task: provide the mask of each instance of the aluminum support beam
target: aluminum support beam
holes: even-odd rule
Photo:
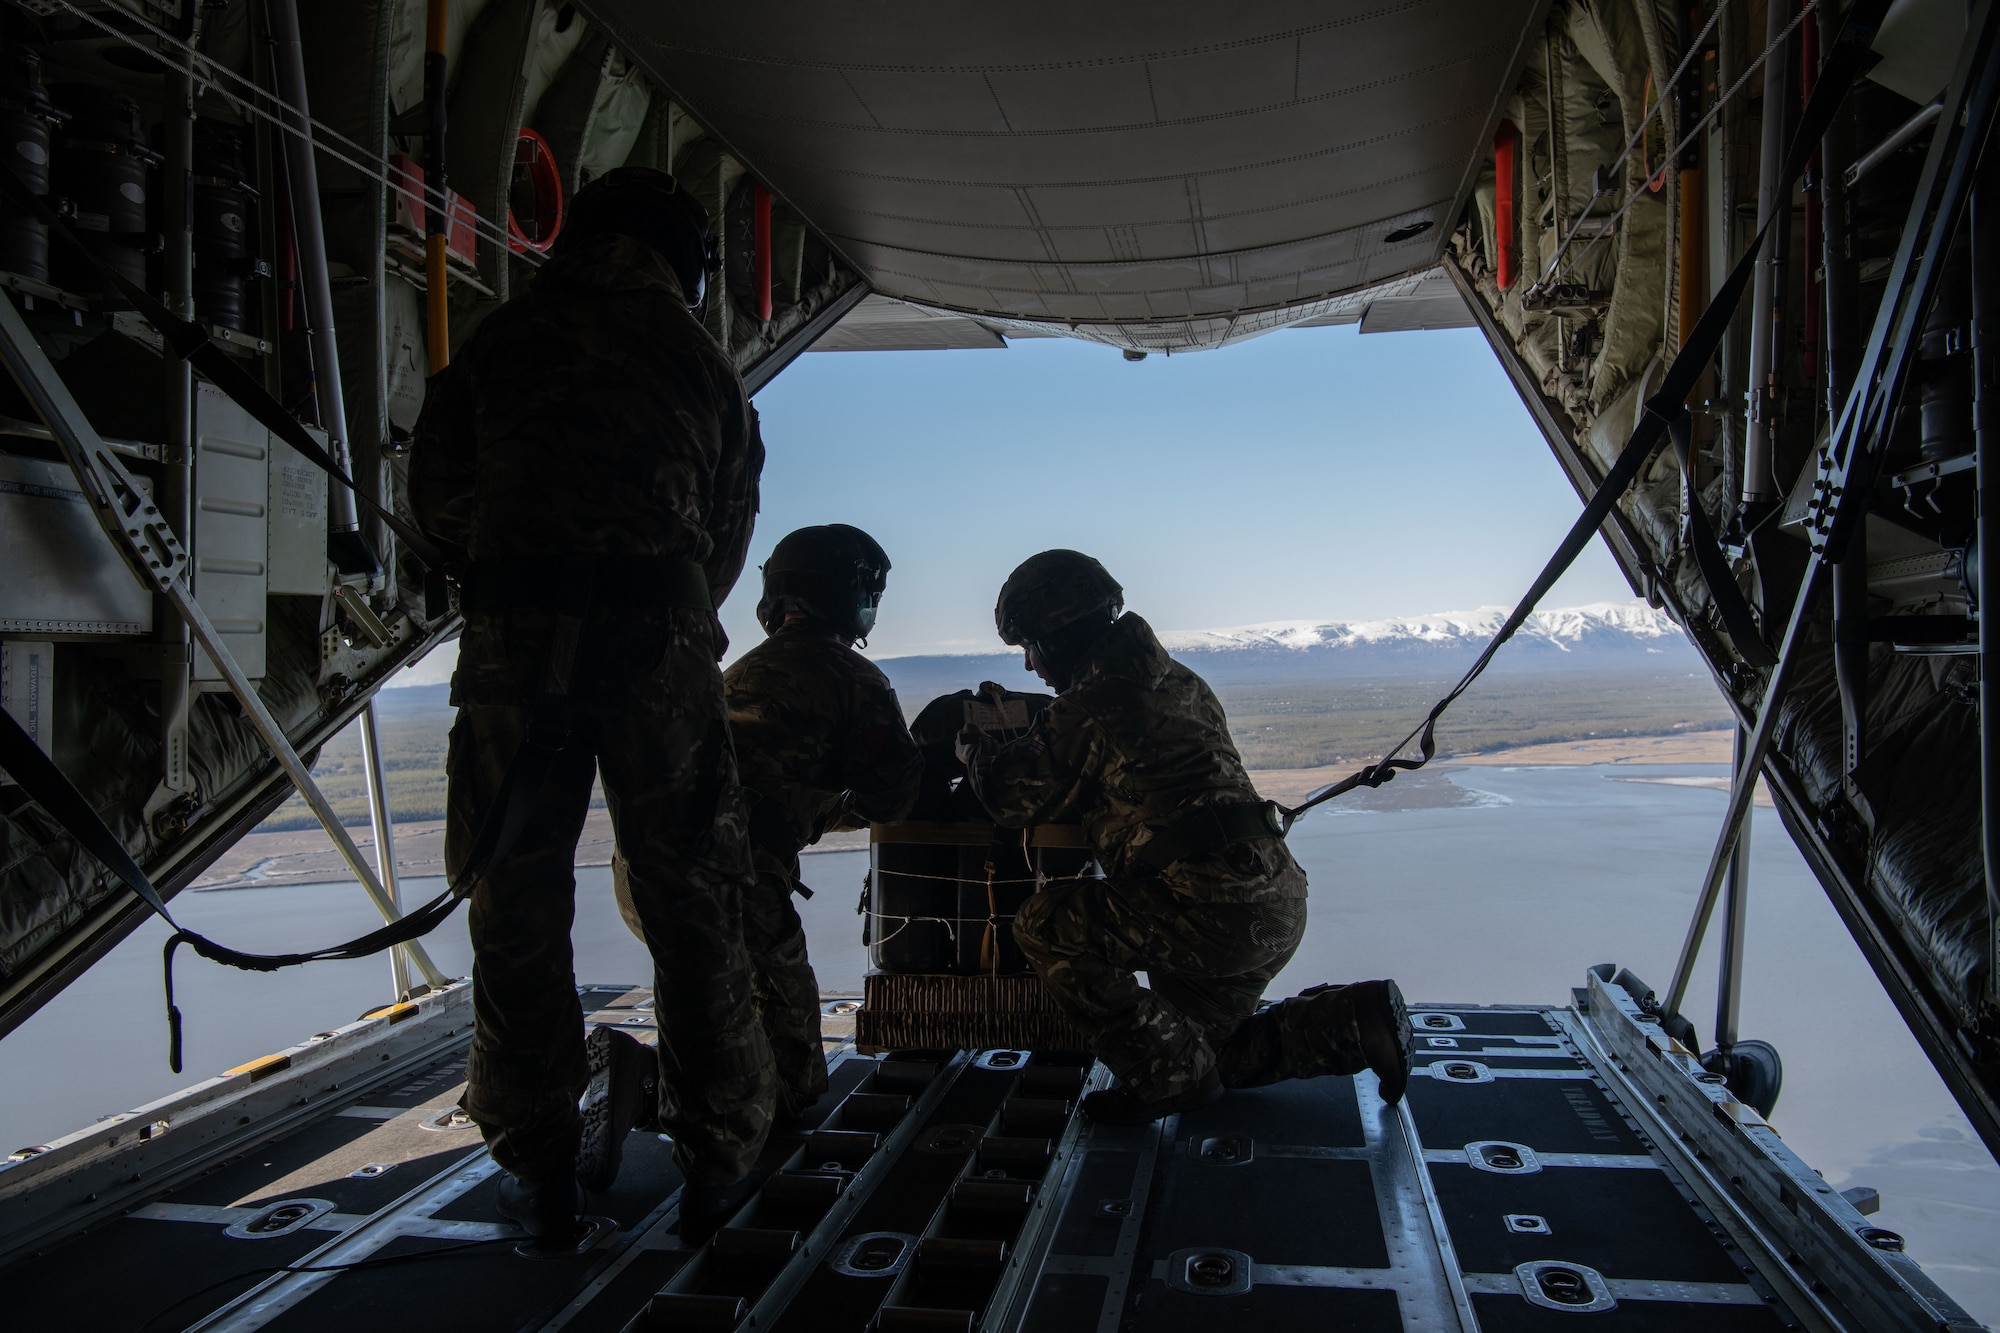
[[[388,805],[374,701],[371,696],[358,719],[371,821],[376,853],[376,865],[386,896],[400,915],[401,906],[391,814]],[[409,958],[401,945],[390,949],[393,995],[399,1000],[411,990]]]
[[[1781,223],[1765,234],[1763,255],[1756,268],[1751,303],[1751,339],[1748,382],[1748,427],[1741,499],[1745,506],[1766,506],[1782,497],[1774,473],[1778,314],[1784,287],[1784,236],[1788,228]],[[1759,225],[1790,207],[1789,194],[1781,192],[1787,133],[1789,61],[1783,51],[1775,51],[1764,62],[1762,130],[1758,206]],[[1766,47],[1779,44],[1791,19],[1795,0],[1771,0],[1767,6]]]
[[[195,85],[192,76],[169,64],[162,78],[162,146],[164,150],[162,206],[164,249],[161,262],[165,305],[182,319],[193,319],[193,142]],[[177,358],[165,358],[167,456],[160,471],[158,501],[169,525],[184,544],[193,544],[194,381],[191,365]],[[189,632],[180,618],[158,614],[156,635],[161,653],[160,714],[163,786],[180,793],[191,786],[188,764],[192,653]],[[182,36],[192,40],[200,10],[188,4],[181,20]]]
[[[1716,1048],[1726,1056],[1736,1043],[1739,1024],[1751,836],[1751,821],[1746,818],[1734,843],[1725,882],[1723,930],[1718,974],[1715,1036]],[[1748,739],[1744,728],[1738,725],[1734,732],[1732,775],[1740,780]]]
[[[299,266],[299,278],[306,304],[309,344],[322,426],[328,433],[328,452],[348,475],[354,475],[340,368],[301,39],[295,0],[269,0],[268,8],[274,64],[287,134],[282,135]],[[330,533],[357,533],[360,527],[355,498],[346,487],[330,486]]]

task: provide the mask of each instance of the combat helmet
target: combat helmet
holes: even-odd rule
[[[799,608],[851,640],[865,639],[872,628],[891,564],[881,546],[862,530],[843,523],[800,528],[780,540],[763,566],[764,590],[755,612],[767,633],[775,633],[789,611]]]
[[[567,216],[555,248],[558,256],[593,238],[608,234],[626,235],[656,249],[672,266],[690,308],[700,305],[709,273],[716,265],[716,248],[706,208],[665,171],[639,167],[621,167],[608,172],[579,190],[569,204]]]
[[[1105,621],[1115,619],[1123,607],[1123,589],[1098,560],[1073,550],[1055,549],[1036,554],[1018,566],[1003,584],[995,609],[996,627],[1003,641],[1014,646],[1048,642],[1057,632],[1087,619]]]

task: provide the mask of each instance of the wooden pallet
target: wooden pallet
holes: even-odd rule
[[[1057,1010],[1039,979],[1033,973],[971,976],[869,972],[864,978],[864,1002],[857,1015],[856,1042],[862,1052],[1007,1048],[1048,1051],[1088,1051],[1086,1037]]]

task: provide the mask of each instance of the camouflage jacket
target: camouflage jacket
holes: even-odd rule
[[[493,313],[428,389],[411,460],[411,500],[416,520],[441,545],[479,563],[575,555],[672,557],[701,565],[714,604],[724,601],[744,567],[756,513],[763,452],[755,415],[732,364],[685,306],[678,282],[663,257],[637,241],[615,236],[595,240],[544,265],[530,290]],[[589,711],[691,707],[718,715],[723,704],[714,666],[727,642],[714,614],[684,607],[597,604],[589,610],[571,705]],[[453,689],[456,703],[529,703],[544,677],[553,610],[515,608],[470,612]]]
[[[1259,799],[1229,735],[1223,707],[1199,676],[1169,656],[1143,618],[1128,612],[1092,647],[1073,680],[1023,737],[1003,747],[985,739],[969,765],[970,782],[996,823],[1009,827],[1079,818],[1108,876],[1157,876],[1177,893],[1200,900],[1244,902],[1305,897],[1306,879],[1279,838],[1239,842],[1217,852],[1187,857],[1159,873],[1135,858],[1155,830],[1203,806],[1253,802]]]
[[[882,670],[830,633],[812,626],[797,625],[779,630],[731,666],[723,675],[741,783],[750,794],[753,851],[760,871],[797,878],[797,852],[833,829],[864,827],[870,821],[892,822],[905,816],[916,798],[922,765],[895,694]]]

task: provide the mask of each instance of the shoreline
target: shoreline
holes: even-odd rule
[[[1602,738],[1511,747],[1492,751],[1438,756],[1426,771],[1442,773],[1461,766],[1554,767],[1606,765],[1649,765],[1730,764],[1733,734],[1728,728],[1653,736]],[[1320,788],[1345,778],[1360,764],[1277,770],[1250,770],[1250,776],[1264,798],[1287,802],[1300,800]],[[1710,778],[1673,780],[1673,785],[1708,785]],[[1759,788],[1759,804],[1770,804]],[[1727,778],[1713,779],[1726,789]]]
[[[222,854],[188,889],[192,891],[226,891],[352,881],[352,875],[323,831],[317,828],[249,833]],[[444,878],[444,820],[395,822],[392,834],[399,879]],[[615,844],[607,810],[596,808],[588,812],[573,864],[578,868],[609,866]],[[867,833],[831,833],[805,854],[867,850]],[[371,827],[350,825],[350,834],[372,867],[375,863],[375,839]]]
[[[1660,736],[1607,738],[1516,747],[1474,754],[1439,756],[1432,771],[1441,774],[1456,766],[1544,766],[1729,764],[1732,733],[1725,729]],[[228,849],[188,888],[195,891],[223,891],[346,881],[351,875],[322,830],[315,828],[249,833]],[[399,879],[444,877],[444,820],[396,822],[393,835]],[[1348,774],[1348,765],[1249,772],[1264,798],[1290,803]],[[586,818],[574,863],[578,868],[609,865],[614,843],[607,810],[594,807]],[[866,831],[830,834],[804,854],[866,851]],[[1633,779],[1637,782],[1662,781],[1669,785],[1726,788],[1727,778]],[[358,847],[373,861],[373,831],[364,825],[351,829]],[[1769,807],[1769,797],[1760,788],[1756,803]]]

